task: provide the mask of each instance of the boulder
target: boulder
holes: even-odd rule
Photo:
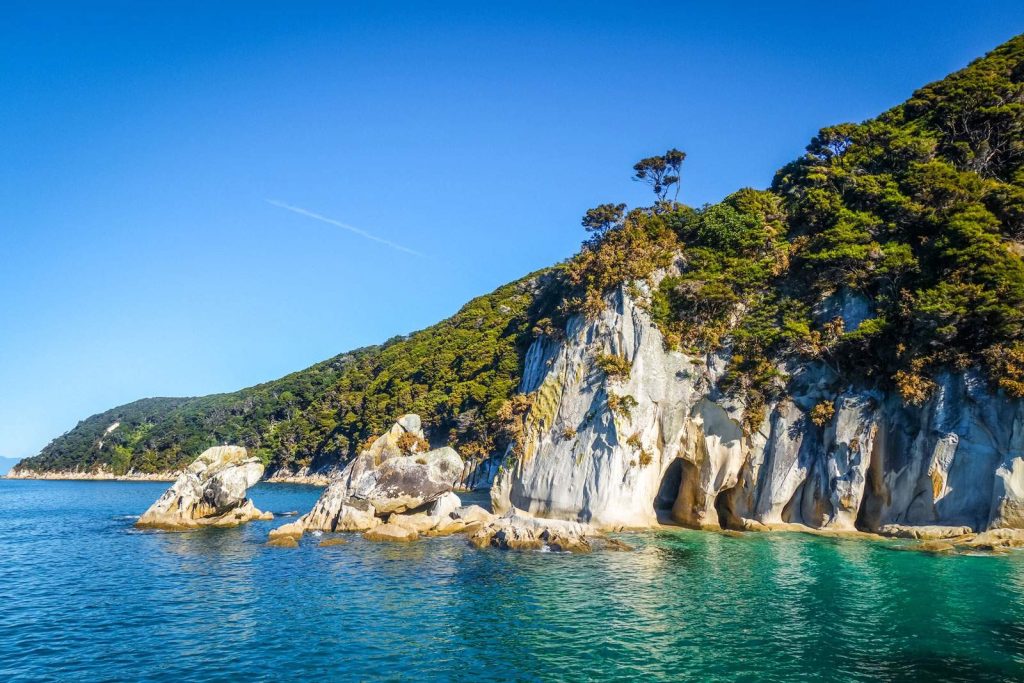
[[[269,547],[282,548],[298,548],[299,546],[298,540],[294,537],[290,536],[281,536],[276,538],[272,538],[265,544]]]
[[[978,534],[970,540],[963,544],[966,548],[974,550],[1000,550],[1024,547],[1024,529],[1012,529],[1003,528],[989,530]]]
[[[408,514],[392,513],[387,522],[430,535],[446,535],[454,533],[464,528],[466,524],[460,520],[454,520],[450,514],[460,507],[462,501],[453,493],[449,492],[437,499],[427,512]]]
[[[495,519],[494,515],[478,505],[461,506],[452,513],[452,517],[463,521],[467,524],[478,523],[487,523]]]
[[[344,493],[344,484],[336,481],[327,488],[312,510],[299,520],[306,530],[339,531],[367,531],[382,522],[375,516],[375,508],[365,501],[352,499]]]
[[[301,520],[296,521],[286,524],[274,529],[269,532],[269,539],[272,540],[285,537],[289,537],[297,539],[303,536],[305,529]]]
[[[304,518],[305,529],[317,529],[326,531],[367,530],[379,523],[375,518],[420,509],[451,493],[463,468],[463,461],[454,449],[445,447],[422,453],[415,452],[423,438],[418,415],[405,415],[384,435],[378,438],[343,469],[327,488],[312,510]],[[458,507],[458,497],[447,499],[438,510],[450,514],[449,508]],[[407,435],[415,437],[411,442],[402,438]]]
[[[440,536],[446,536],[458,533],[470,533],[470,526],[460,520],[449,518],[438,523],[435,527],[423,532],[423,536],[429,536],[433,537]],[[476,528],[471,529],[474,534],[478,529],[479,525],[476,525]]]
[[[430,510],[430,515],[439,518],[450,518],[455,511],[461,507],[461,499],[454,493],[450,492],[444,494],[434,502]]]
[[[352,505],[343,505],[337,520],[335,531],[365,531],[374,528],[383,522],[375,515],[375,510],[372,505],[366,504],[361,501],[352,501]]]
[[[170,530],[185,530],[208,526],[233,526],[257,519],[272,519],[272,514],[259,511],[246,496],[247,490],[259,481],[265,468],[259,458],[249,457],[245,448],[234,446],[219,446],[206,450],[179,476],[175,482],[136,522],[137,527]]]
[[[364,478],[354,492],[355,497],[369,502],[381,514],[412,510],[433,502],[452,489],[461,472],[464,463],[453,448],[443,447],[421,455],[399,456],[388,459]]]
[[[393,512],[388,519],[387,525],[399,526],[408,529],[417,533],[425,532],[436,527],[441,520],[437,517],[424,513],[420,513],[404,515]]]
[[[376,439],[342,470],[325,490],[313,508],[301,520],[306,530],[341,531],[368,531],[383,523],[382,519],[391,515],[391,522],[419,532],[433,530],[442,520],[449,520],[452,513],[462,502],[451,492],[463,469],[463,461],[454,449],[445,447],[424,452],[418,450],[426,445],[418,415],[403,415],[388,432]],[[427,514],[421,512],[428,505],[432,506]],[[412,516],[405,513],[420,511]]]
[[[419,535],[416,531],[394,524],[387,523],[378,526],[364,533],[363,537],[368,540],[375,541],[398,542],[407,542],[417,540]]]
[[[479,548],[490,547],[513,550],[541,550],[546,548],[550,550],[579,553],[592,551],[588,536],[596,536],[598,531],[589,525],[578,522],[530,517],[513,508],[503,516],[494,519],[489,523],[481,527],[470,539],[471,544]]]
[[[425,437],[422,429],[420,416],[414,414],[407,414],[400,417],[388,432],[377,438],[362,454],[369,455],[375,466],[391,458],[405,455],[427,449],[421,448],[420,443],[425,443]],[[406,445],[407,441],[410,445]]]

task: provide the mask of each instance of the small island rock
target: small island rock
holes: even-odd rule
[[[186,530],[209,526],[221,527],[232,526],[259,519],[272,519],[272,514],[259,511],[246,496],[248,489],[260,480],[265,467],[258,458],[248,456],[246,449],[238,446],[218,446],[206,450],[179,476],[175,482],[136,522],[136,527],[169,530]]]

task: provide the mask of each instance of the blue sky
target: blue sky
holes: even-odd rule
[[[283,375],[340,352],[421,328],[448,316],[469,298],[573,254],[583,236],[578,219],[586,208],[605,201],[647,202],[644,189],[628,180],[634,160],[676,146],[687,151],[681,199],[693,204],[715,201],[741,186],[766,187],[775,168],[798,155],[818,127],[873,116],[1024,29],[1024,2],[821,3],[447,3],[191,2],[49,3],[38,1],[0,5],[0,371],[0,455],[28,456],[88,415],[137,398],[228,391]]]

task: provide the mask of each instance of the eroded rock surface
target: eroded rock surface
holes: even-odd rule
[[[449,519],[451,511],[462,504],[452,492],[464,471],[464,463],[455,450],[447,447],[428,451],[419,416],[409,414],[401,417],[389,431],[376,439],[337,475],[323,493],[311,511],[296,522],[303,530],[342,531],[374,531],[386,522],[392,526],[402,525],[417,532],[435,529],[440,518]],[[368,539],[394,535],[390,527],[378,534],[367,534]],[[419,513],[406,516],[410,512]]]
[[[727,367],[727,355],[692,356],[666,349],[662,335],[643,308],[622,287],[606,299],[607,307],[596,319],[570,318],[563,338],[539,337],[528,351],[520,391],[533,402],[524,422],[524,443],[509,452],[492,488],[493,507],[499,513],[518,508],[533,515],[586,522],[603,529],[655,526],[660,515],[691,527],[766,528],[797,524],[816,529],[878,531],[887,525],[967,528],[974,531],[1024,527],[1024,402],[993,393],[983,378],[972,372],[939,376],[934,394],[921,406],[907,406],[897,393],[848,387],[823,363],[780,367],[790,377],[786,394],[752,417],[751,407],[723,395],[715,388]],[[627,362],[628,375],[607,376],[597,363],[602,356],[616,356]],[[854,328],[865,312],[845,304],[836,308]],[[831,409],[821,425],[809,417],[819,404]]]
[[[258,482],[264,471],[264,466],[258,458],[249,457],[245,448],[234,446],[219,446],[206,450],[179,476],[175,482],[136,522],[137,527],[171,530],[182,530],[210,526],[233,526],[257,519],[272,519],[272,514],[259,511],[246,496],[248,489]]]
[[[480,548],[489,547],[511,550],[548,550],[566,552],[590,552],[592,548],[590,539],[599,535],[596,529],[587,524],[577,522],[534,517],[524,514],[517,510],[511,510],[503,516],[493,518],[474,534],[470,540],[473,545]]]

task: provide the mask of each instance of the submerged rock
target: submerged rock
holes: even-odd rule
[[[364,533],[363,537],[368,540],[375,541],[408,542],[417,540],[420,536],[416,531],[396,524],[387,523],[376,527]]]
[[[924,540],[935,540],[955,538],[959,538],[969,535],[973,535],[973,531],[970,527],[962,526],[938,526],[934,525],[918,526],[910,526],[894,524],[885,525],[878,530],[881,535],[897,538],[904,538]]]
[[[257,519],[273,519],[273,514],[259,511],[246,496],[247,490],[258,482],[264,471],[264,466],[258,458],[249,457],[245,448],[234,446],[218,446],[206,450],[179,476],[175,482],[136,522],[137,527],[170,530],[183,530],[209,526],[223,527],[234,526]]]
[[[289,537],[297,539],[302,537],[305,530],[301,520],[286,524],[274,529],[269,532],[269,539],[272,540],[279,538]]]

